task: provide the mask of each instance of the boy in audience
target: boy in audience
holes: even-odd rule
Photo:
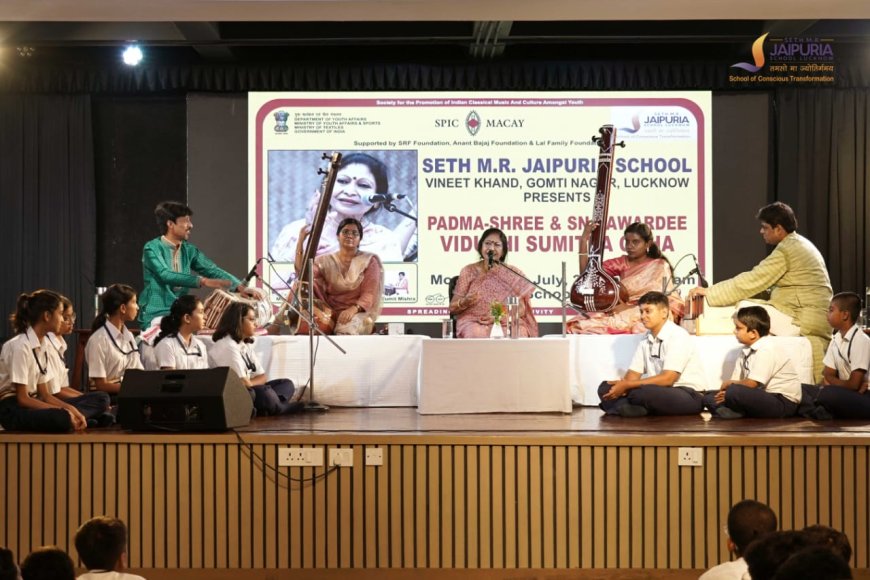
[[[75,546],[81,560],[88,572],[78,577],[78,580],[145,580],[140,576],[124,573],[127,566],[127,532],[125,524],[119,519],[102,516],[98,516],[91,519],[81,526],[75,535]]]
[[[729,552],[735,555],[736,559],[719,565],[712,568],[701,576],[698,580],[741,580],[747,572],[748,566],[742,555],[751,542],[777,530],[777,518],[773,511],[766,505],[754,500],[744,500],[734,505],[729,511],[727,519],[727,544]]]
[[[725,381],[719,390],[708,392],[704,397],[704,403],[714,415],[726,419],[747,417],[766,418],[781,418],[795,416],[801,401],[802,389],[798,376],[788,356],[777,349],[769,337],[770,319],[766,310],[760,306],[742,307],[734,317],[735,328],[734,333],[740,343],[745,346],[735,366],[731,380]]]
[[[0,580],[20,580],[19,570],[12,551],[6,548],[0,547]]]
[[[781,565],[791,556],[812,545],[808,536],[802,531],[776,531],[753,542],[748,546],[744,554],[748,569],[748,573],[752,580],[772,580]]]
[[[648,292],[639,299],[638,304],[641,314],[641,322],[649,331],[638,346],[628,371],[621,380],[605,381],[599,387],[600,407],[608,414],[630,417],[638,417],[648,415],[686,415],[699,413],[702,409],[702,398],[705,387],[705,373],[691,338],[686,331],[669,320],[669,298],[661,292]]]
[[[836,332],[828,347],[823,360],[823,385],[816,400],[816,407],[811,413],[812,417],[818,419],[840,418],[849,419],[870,419],[870,392],[868,392],[867,373],[870,362],[870,339],[856,323],[861,307],[860,297],[852,292],[837,293],[832,299],[828,311],[828,322]]]
[[[816,546],[803,549],[792,555],[780,565],[772,580],[850,580],[854,578],[847,562],[827,548]]]
[[[816,546],[827,548],[848,563],[852,556],[852,549],[848,538],[845,533],[828,526],[816,524],[804,528],[803,531],[807,536],[812,544]]]
[[[56,546],[47,546],[36,549],[25,558],[21,565],[21,575],[23,580],[75,580],[75,572],[73,562],[65,552]]]

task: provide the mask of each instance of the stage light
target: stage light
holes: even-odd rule
[[[123,61],[126,65],[132,66],[136,66],[141,62],[143,58],[143,54],[141,49],[136,45],[129,45],[124,51],[122,55]]]

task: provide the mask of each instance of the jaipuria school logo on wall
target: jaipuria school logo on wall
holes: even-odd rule
[[[761,84],[833,84],[835,80],[835,64],[833,39],[810,37],[797,37],[769,38],[769,33],[765,33],[754,41],[751,48],[752,62],[738,62],[730,65],[729,80],[732,84],[756,85]]]
[[[611,122],[619,129],[619,135],[629,140],[684,139],[691,139],[695,137],[697,125],[694,116],[681,107],[662,107],[635,107],[615,108],[611,117]]]

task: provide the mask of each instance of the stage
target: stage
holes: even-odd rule
[[[866,568],[870,559],[870,502],[867,475],[870,470],[870,425],[857,422],[789,420],[704,421],[699,417],[623,419],[604,416],[597,408],[575,408],[571,414],[420,415],[415,408],[334,408],[325,413],[258,419],[235,432],[208,434],[130,433],[118,429],[67,436],[0,433],[0,495],[5,515],[0,542],[21,554],[46,543],[73,550],[72,535],[80,523],[94,514],[108,513],[125,519],[130,527],[130,565],[158,579],[161,570],[186,570],[203,579],[209,570],[243,569],[238,578],[274,577],[267,571],[308,568],[372,568],[547,569],[590,568],[701,569],[727,559],[722,529],[729,506],[742,498],[756,498],[772,506],[785,530],[822,522],[844,531],[852,541],[854,567]],[[353,467],[276,467],[279,447],[351,448]],[[703,466],[678,467],[679,447],[701,447]],[[383,466],[365,466],[366,448],[382,449]]]

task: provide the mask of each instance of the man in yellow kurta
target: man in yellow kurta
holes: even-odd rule
[[[831,336],[831,330],[826,317],[828,306],[832,296],[832,287],[824,259],[816,247],[808,240],[796,232],[797,220],[791,208],[782,202],[776,202],[762,208],[756,216],[761,222],[761,235],[766,243],[775,246],[774,251],[751,270],[715,284],[708,289],[698,288],[692,289],[688,296],[704,295],[711,306],[737,305],[740,301],[752,298],[753,302],[772,307],[791,319],[799,334],[808,338],[812,344],[814,381],[821,382],[822,360]],[[760,294],[770,289],[769,300],[754,299]],[[772,327],[772,334],[791,334],[787,329],[779,333]]]

